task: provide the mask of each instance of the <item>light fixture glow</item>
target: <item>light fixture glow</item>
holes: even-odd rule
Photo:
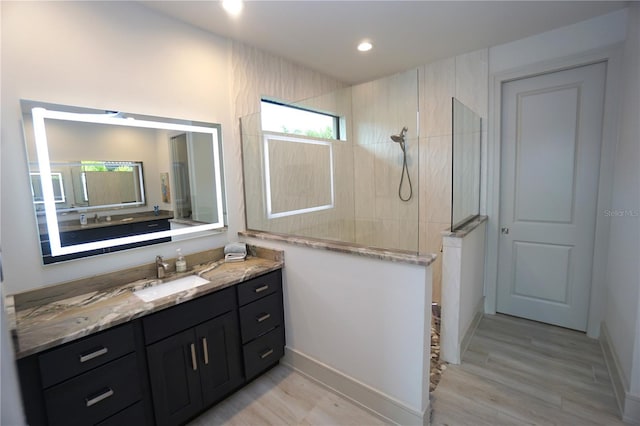
[[[366,40],[360,43],[357,48],[359,52],[365,52],[370,51],[373,47],[372,43],[370,41],[366,41]]]
[[[62,111],[48,110],[41,107],[32,108],[32,115],[37,156],[41,179],[46,221],[48,230],[51,255],[56,256],[138,242],[223,228],[224,224],[223,214],[219,214],[218,222],[208,224],[137,235],[93,242],[77,244],[66,246],[61,245],[49,157],[49,152],[44,119],[64,120],[88,123],[105,124],[122,126],[204,133],[211,134],[214,145],[214,172],[216,183],[216,205],[218,212],[222,212],[223,208],[220,160],[221,150],[217,129],[208,127],[192,125],[132,119],[100,114],[85,114]]]
[[[235,17],[239,15],[242,11],[243,9],[243,0],[223,0],[222,2],[222,6],[226,12]]]
[[[266,199],[267,217],[271,219],[331,209],[335,207],[334,177],[333,170],[333,148],[332,143],[328,141],[314,140],[291,136],[286,136],[264,132],[263,136],[264,156],[265,191]],[[329,165],[328,163],[330,182],[330,196],[331,200],[329,204],[274,213],[272,209],[271,177],[269,151],[269,144],[270,140],[277,141],[318,145],[323,145],[328,147],[329,151]]]

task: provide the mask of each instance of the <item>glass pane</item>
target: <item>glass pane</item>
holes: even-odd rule
[[[481,118],[473,111],[453,97],[453,173],[452,210],[451,229],[455,230],[479,214],[480,196],[480,163],[481,141]]]

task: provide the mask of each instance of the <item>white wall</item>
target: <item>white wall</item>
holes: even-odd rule
[[[431,286],[431,269],[423,266],[383,261],[364,257],[260,240],[250,240],[255,244],[272,247],[285,251],[284,286],[286,335],[287,347],[366,385],[413,411],[421,413],[428,407]]]
[[[456,364],[460,364],[464,349],[464,339],[473,332],[483,311],[483,303],[485,247],[486,222],[483,222],[468,234],[461,238],[449,236],[443,238],[444,251],[443,256],[442,307],[441,336],[440,340],[442,360]]]
[[[6,290],[10,293],[150,262],[156,254],[173,256],[178,244],[165,244],[42,267],[27,178],[28,171],[20,118],[19,100],[23,98],[54,103],[127,111],[152,115],[221,123],[225,153],[237,151],[232,129],[229,64],[230,42],[160,15],[134,3],[119,2],[2,2],[2,81],[1,117],[2,163],[2,208],[3,250]],[[231,214],[229,218],[229,234],[180,242],[183,252],[188,253],[223,245],[229,239],[235,239],[236,231],[243,227],[241,214]],[[228,179],[228,202],[231,213],[240,210],[241,186],[236,180]],[[230,154],[226,172],[231,175],[238,174],[240,165]]]
[[[640,8],[637,4],[630,7],[627,38],[623,52],[622,95],[621,100],[619,136],[615,159],[614,181],[612,190],[609,250],[606,277],[607,287],[607,302],[604,321],[622,372],[626,390],[637,397],[640,409],[640,269],[638,261],[640,250],[640,68]],[[638,412],[635,420],[640,422],[640,412]]]

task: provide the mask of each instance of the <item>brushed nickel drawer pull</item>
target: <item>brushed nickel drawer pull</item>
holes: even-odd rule
[[[89,397],[85,398],[86,403],[86,407],[90,407],[114,395],[114,391],[110,388],[106,388],[103,392],[98,395],[94,397]]]
[[[269,289],[269,285],[264,285],[260,287],[254,289],[255,293],[259,293],[265,291]]]
[[[264,359],[268,357],[273,354],[274,350],[272,349],[270,349],[268,350],[262,354],[260,356],[261,359]]]
[[[191,351],[192,363],[192,368],[195,372],[197,369],[197,363],[196,358],[195,345],[192,343],[190,346]]]
[[[81,363],[83,363],[103,355],[107,354],[108,350],[108,348],[104,347],[101,348],[93,351],[89,353],[81,354],[79,355],[79,359]]]
[[[205,336],[202,340],[203,346],[204,357],[204,361],[205,365],[208,365],[209,361],[208,350],[207,340]]]
[[[272,316],[268,313],[264,313],[255,318],[258,323],[260,323],[270,318]]]

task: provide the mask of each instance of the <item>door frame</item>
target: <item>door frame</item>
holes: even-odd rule
[[[587,336],[595,338],[600,335],[600,325],[604,318],[606,291],[605,279],[609,239],[610,218],[600,213],[611,205],[611,191],[613,180],[615,153],[617,142],[619,108],[616,101],[619,97],[621,65],[621,42],[609,47],[548,61],[534,63],[489,75],[489,87],[488,136],[484,168],[487,172],[483,187],[486,188],[484,201],[485,213],[488,217],[485,266],[485,314],[496,314],[500,216],[501,140],[502,84],[510,81],[602,62],[607,63],[602,139],[600,157],[596,223],[589,308],[587,327]]]

